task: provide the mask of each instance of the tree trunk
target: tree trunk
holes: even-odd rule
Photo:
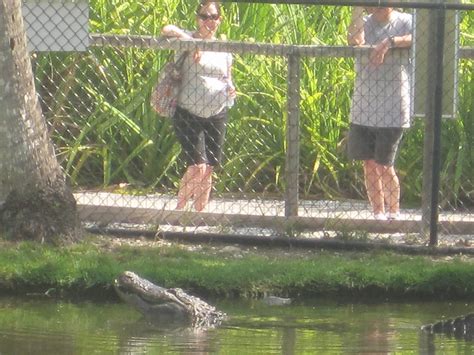
[[[67,236],[76,238],[79,234],[79,224],[75,200],[65,181],[64,175],[57,160],[44,118],[36,94],[31,64],[27,47],[26,33],[23,23],[20,0],[0,0],[0,205],[0,229],[12,238],[48,241]]]

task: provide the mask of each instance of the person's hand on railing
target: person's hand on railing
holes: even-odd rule
[[[388,51],[391,47],[391,42],[389,38],[385,38],[385,39],[378,43],[373,49],[370,54],[370,60],[371,64],[377,66],[383,63],[385,58],[385,56]]]
[[[167,25],[162,28],[161,34],[166,37],[172,37],[180,39],[192,39],[194,40],[199,38],[195,38],[191,35],[177,26],[173,25]],[[199,62],[201,58],[201,54],[199,50],[200,49],[196,49],[193,54],[192,57],[195,63]]]

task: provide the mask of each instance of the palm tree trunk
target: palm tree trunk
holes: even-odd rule
[[[0,204],[0,222],[6,234],[17,238],[50,239],[55,236],[76,234],[78,223],[75,202],[71,192],[66,185],[64,175],[56,158],[54,150],[36,93],[23,20],[20,0],[0,0]]]

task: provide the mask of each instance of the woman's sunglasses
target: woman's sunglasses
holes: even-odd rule
[[[220,16],[219,14],[201,14],[202,13],[198,14],[198,16],[201,20],[205,21],[207,20],[211,20],[215,21],[219,20]]]

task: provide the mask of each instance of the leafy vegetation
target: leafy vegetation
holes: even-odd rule
[[[44,108],[60,158],[71,181],[77,187],[93,187],[124,183],[147,189],[164,191],[176,188],[182,167],[179,163],[180,148],[175,139],[170,122],[157,117],[148,104],[150,90],[155,81],[159,69],[169,57],[169,51],[160,51],[103,47],[95,47],[84,53],[39,55],[36,64],[37,81]],[[217,193],[261,193],[281,194],[285,185],[286,59],[278,56],[249,55],[235,55],[233,76],[238,89],[238,98],[230,113],[224,165],[218,174]],[[304,197],[315,195],[326,198],[345,198],[361,196],[364,190],[359,166],[346,160],[344,151],[351,93],[354,78],[353,59],[331,58],[303,58],[301,73],[300,191]],[[344,45],[351,9],[344,7],[225,3],[225,15],[220,32],[225,39],[253,42],[335,45]],[[457,207],[472,200],[474,167],[473,144],[474,101],[473,60],[462,60],[459,69],[459,119],[443,122],[441,176],[442,204]],[[185,28],[194,28],[194,2],[167,0],[141,2],[108,0],[92,0],[90,31],[96,33],[158,35],[163,25],[173,23]],[[404,203],[418,203],[421,197],[422,173],[423,121],[417,121],[406,136],[398,162]],[[465,46],[474,44],[474,12],[463,12],[460,43]]]

